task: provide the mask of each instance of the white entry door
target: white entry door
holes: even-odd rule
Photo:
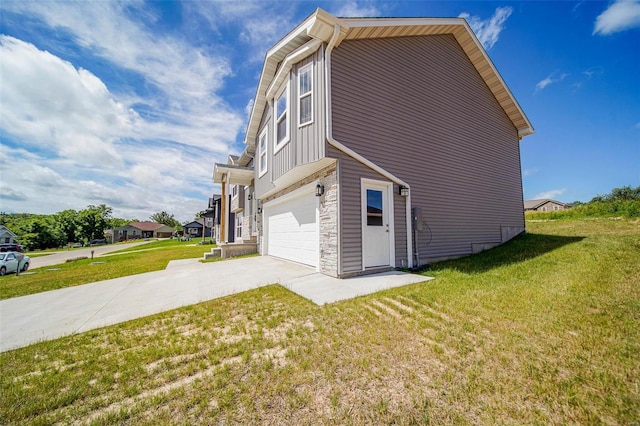
[[[366,268],[391,265],[391,246],[393,230],[392,200],[390,197],[392,189],[391,183],[373,181],[362,179],[362,233],[363,255],[363,266]]]

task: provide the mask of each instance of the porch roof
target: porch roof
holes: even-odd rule
[[[254,171],[253,167],[245,167],[234,165],[215,163],[214,167],[213,180],[214,183],[220,183],[227,182],[231,184],[248,186],[252,184],[254,176]]]

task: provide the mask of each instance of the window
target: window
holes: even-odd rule
[[[289,101],[288,97],[289,93],[288,82],[276,97],[275,104],[275,112],[274,116],[276,117],[275,126],[275,138],[274,151],[276,152],[288,142],[289,136],[288,113]]]
[[[367,201],[367,226],[383,226],[383,218],[382,191],[367,189],[366,193]]]
[[[238,186],[236,185],[232,185],[231,190],[232,194],[232,198],[236,198],[238,195]]]
[[[242,213],[236,213],[235,219],[236,231],[235,235],[236,239],[241,239],[242,237]]]
[[[299,127],[311,123],[313,119],[312,114],[312,83],[313,85],[312,76],[312,70],[313,72],[312,64],[308,64],[299,70],[298,83],[298,94],[299,98],[298,102],[299,106]]]
[[[265,126],[265,129],[259,137],[259,161],[258,159],[259,167],[259,176],[264,175],[267,171],[267,150],[268,138],[267,140],[268,131],[267,133],[268,126]]]

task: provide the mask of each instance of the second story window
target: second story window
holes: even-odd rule
[[[267,144],[268,142],[267,137],[268,133],[267,131],[268,127],[267,125],[261,134],[260,133],[258,151],[259,177],[265,174],[267,170]]]
[[[237,185],[233,185],[231,188],[232,196],[232,198],[236,198],[238,194],[238,187]]]
[[[308,64],[299,70],[298,81],[298,93],[299,127],[311,123],[313,119],[312,114],[312,70],[313,72],[312,64]]]
[[[289,97],[288,82],[276,96],[275,103],[275,115],[276,119],[275,124],[275,151],[279,150],[289,139],[289,125],[288,121]]]

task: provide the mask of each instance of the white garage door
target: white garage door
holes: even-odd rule
[[[264,220],[266,225],[267,243],[267,251],[269,255],[286,259],[316,267],[318,266],[319,237],[316,209],[316,198],[314,192],[306,190],[289,198],[284,201],[265,206],[264,211]]]

